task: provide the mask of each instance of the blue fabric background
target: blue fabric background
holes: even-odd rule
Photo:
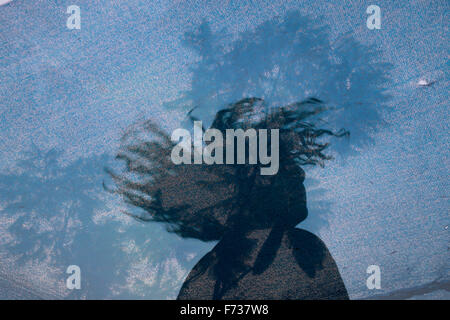
[[[301,226],[321,236],[336,261],[352,299],[387,297],[449,299],[449,130],[448,107],[449,1],[444,1],[291,1],[64,1],[13,1],[0,7],[0,298],[175,298],[188,271],[214,244],[180,239],[154,224],[143,225],[122,215],[120,201],[103,192],[104,166],[110,163],[124,130],[135,121],[151,117],[170,128],[175,127],[185,114],[179,110],[167,111],[162,105],[190,88],[190,69],[196,56],[180,44],[182,35],[207,19],[216,33],[225,28],[233,35],[251,29],[262,22],[295,8],[315,21],[319,17],[328,24],[329,40],[333,43],[350,34],[367,47],[379,50],[383,60],[392,64],[389,109],[383,111],[384,125],[370,133],[374,143],[361,146],[355,152],[327,164],[326,169],[310,168],[306,173],[310,218]],[[84,288],[73,291],[65,288],[66,269],[69,264],[80,265]],[[81,7],[81,30],[66,29],[66,9],[71,3]],[[366,9],[371,3],[381,7],[382,23],[380,30],[368,30]],[[382,273],[381,290],[368,290],[366,269],[371,264],[379,265]],[[417,85],[420,79],[436,82],[426,88]]]

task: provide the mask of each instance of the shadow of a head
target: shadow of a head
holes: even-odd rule
[[[342,136],[349,133],[342,131],[335,133],[328,130],[316,128],[314,124],[306,121],[324,110],[324,104],[319,100],[313,98],[276,109],[255,120],[255,116],[264,102],[257,98],[246,98],[218,112],[211,127],[224,133],[229,129],[279,129],[278,151],[279,155],[279,171],[273,175],[260,175],[261,163],[248,164],[250,149],[246,152],[244,164],[206,164],[174,164],[171,158],[171,153],[175,144],[168,135],[152,122],[148,121],[129,131],[123,138],[123,144],[117,158],[125,161],[125,170],[119,174],[109,171],[117,186],[115,192],[123,196],[126,202],[137,208],[143,209],[142,214],[132,214],[138,219],[165,223],[170,231],[184,237],[196,238],[205,241],[219,240],[227,233],[243,233],[258,229],[294,227],[307,217],[306,194],[303,184],[305,174],[300,166],[308,164],[321,164],[329,157],[322,152],[328,147],[328,142],[319,142],[319,138],[327,136]],[[140,131],[145,131],[150,140],[144,140],[138,137]],[[238,143],[234,143],[234,156],[236,160]]]

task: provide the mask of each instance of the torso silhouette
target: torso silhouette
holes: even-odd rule
[[[336,265],[325,245],[318,237],[307,231],[295,228],[283,229],[272,228],[251,231],[242,236],[233,234],[226,236],[207,254],[198,262],[186,279],[178,295],[178,299],[344,299],[348,299],[348,295]]]

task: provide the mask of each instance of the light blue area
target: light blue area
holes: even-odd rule
[[[191,68],[199,56],[181,44],[183,33],[198,27],[205,18],[218,38],[229,44],[239,32],[252,30],[262,22],[295,8],[315,22],[323,21],[327,26],[325,32],[334,48],[343,43],[341,56],[359,70],[364,70],[347,39],[351,36],[368,50],[378,50],[380,60],[392,65],[388,80],[389,108],[378,109],[383,119],[358,132],[358,121],[374,119],[372,114],[346,114],[335,122],[354,132],[349,141],[336,144],[334,151],[342,151],[335,161],[329,162],[325,168],[307,168],[309,218],[300,226],[316,233],[324,240],[337,262],[351,298],[367,298],[425,285],[436,280],[447,283],[447,290],[427,293],[422,298],[448,299],[449,263],[449,200],[448,196],[449,150],[448,100],[449,1],[381,1],[382,25],[380,30],[367,30],[365,9],[372,1],[316,2],[230,1],[225,3],[214,1],[130,1],[124,2],[76,1],[81,8],[82,30],[67,30],[66,23],[68,1],[31,2],[15,0],[0,7],[0,148],[2,174],[0,178],[0,298],[28,297],[103,298],[175,298],[187,272],[213,244],[182,240],[165,232],[161,226],[140,224],[119,214],[120,204],[103,190],[103,167],[109,164],[125,128],[137,120],[151,117],[168,127],[176,127],[185,110],[166,111],[164,103],[181,97],[191,89]],[[346,97],[319,82],[329,79],[327,71],[336,77],[336,83],[345,87],[344,78],[333,72],[313,68],[305,77],[314,92],[338,106]],[[86,285],[79,293],[65,289],[65,267],[77,263],[84,270]],[[354,80],[349,103],[366,98],[372,106],[385,104],[364,91],[376,77]],[[372,264],[380,265],[382,272],[382,290],[369,291],[366,287],[366,267]],[[428,87],[417,86],[419,79],[436,82]],[[345,143],[356,147],[350,153]],[[52,148],[64,151],[58,155]]]

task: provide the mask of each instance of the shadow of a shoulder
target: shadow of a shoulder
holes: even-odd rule
[[[291,228],[287,230],[279,230],[273,229],[263,242],[235,237],[221,241],[207,254],[196,265],[188,276],[180,291],[178,299],[304,299],[348,299],[348,295],[335,262],[324,243],[315,235],[305,230],[296,228]],[[257,252],[256,257],[250,265],[244,261],[244,257],[252,256],[252,252]]]

